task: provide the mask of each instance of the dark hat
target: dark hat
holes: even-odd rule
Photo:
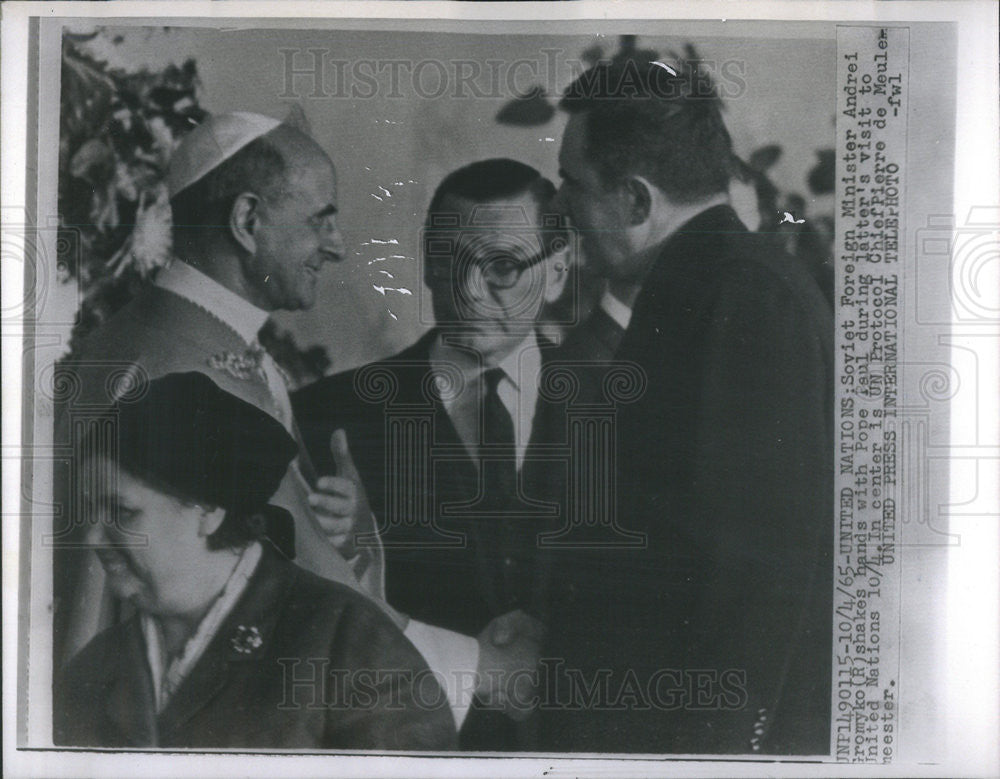
[[[293,439],[278,421],[257,407],[223,390],[203,373],[171,374],[149,383],[147,391],[133,402],[118,402],[118,464],[128,472],[171,489],[182,497],[238,512],[249,512],[262,509],[277,489],[297,449]]]

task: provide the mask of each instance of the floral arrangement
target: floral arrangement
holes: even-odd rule
[[[81,289],[82,309],[73,336],[74,343],[133,296],[139,287],[169,261],[171,245],[169,204],[164,180],[166,165],[178,140],[207,114],[199,105],[197,69],[193,59],[158,71],[143,69],[128,71],[110,66],[87,52],[83,44],[107,33],[101,29],[89,34],[66,33],[63,38],[58,201],[60,230],[72,232],[71,240],[58,242],[72,251],[58,258],[61,275],[76,279]]]

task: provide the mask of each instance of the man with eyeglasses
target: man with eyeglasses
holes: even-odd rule
[[[424,278],[431,296],[436,326],[400,355],[319,381],[292,398],[319,471],[333,467],[328,444],[332,431],[343,427],[378,525],[385,556],[386,598],[392,606],[416,619],[454,632],[455,667],[477,668],[476,701],[460,733],[462,748],[474,750],[524,749],[532,692],[527,674],[538,664],[545,586],[536,535],[550,524],[562,479],[538,450],[565,426],[564,410],[539,393],[539,376],[551,350],[535,329],[544,304],[559,297],[567,277],[566,235],[544,215],[555,186],[532,168],[507,158],[473,163],[446,176],[431,199],[424,236]],[[472,636],[473,657],[460,655]]]

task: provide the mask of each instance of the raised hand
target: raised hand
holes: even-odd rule
[[[320,477],[317,481],[315,491],[310,494],[309,501],[328,540],[350,561],[358,552],[354,539],[359,528],[367,528],[371,514],[367,495],[349,449],[346,433],[343,429],[337,429],[331,436],[330,447],[338,475]]]

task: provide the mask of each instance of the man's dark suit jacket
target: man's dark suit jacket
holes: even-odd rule
[[[565,404],[539,391],[530,440],[519,474],[518,494],[499,510],[492,496],[484,496],[479,471],[440,400],[453,378],[440,385],[432,372],[429,349],[442,331],[435,329],[394,357],[318,381],[291,396],[295,414],[319,473],[334,473],[329,439],[336,428],[346,429],[349,446],[375,515],[385,553],[386,597],[391,606],[425,623],[476,636],[495,617],[519,608],[545,622],[550,561],[539,543],[539,535],[562,528],[567,458],[551,454],[567,443]],[[496,751],[528,748],[533,739],[533,722],[516,725],[502,713],[475,705],[461,728],[461,746],[468,751]],[[542,384],[555,347],[539,339],[542,355]]]
[[[601,305],[597,305],[588,317],[569,332],[559,347],[559,359],[570,364],[575,363],[586,365],[590,363],[605,364],[614,360],[619,349],[624,332],[620,325],[607,313]]]
[[[288,562],[267,548],[245,591],[201,657],[160,714],[156,714],[144,641],[138,617],[118,624],[98,636],[71,661],[55,691],[55,743],[62,746],[191,748],[436,750],[455,748],[456,740],[453,718],[443,692],[436,696],[425,662],[388,618],[362,596],[341,585],[320,578]],[[251,642],[253,627],[260,640]]]
[[[338,428],[343,428],[378,523],[385,551],[387,600],[392,606],[420,621],[475,636],[496,616],[520,607],[541,617],[546,575],[535,536],[558,521],[559,492],[566,479],[554,477],[551,461],[539,457],[547,445],[565,441],[565,416],[560,405],[539,395],[530,443],[520,471],[519,494],[501,516],[484,516],[479,471],[440,400],[443,389],[435,380],[430,363],[430,347],[441,332],[435,328],[406,350],[388,359],[324,379],[293,394],[293,406],[307,446],[320,474],[336,471],[330,451],[330,436]],[[543,367],[552,348],[542,344]]]
[[[617,418],[619,524],[647,536],[643,548],[594,550],[564,556],[552,579],[563,584],[552,612],[550,653],[591,682],[604,668],[613,671],[608,693],[587,699],[596,688],[576,685],[577,699],[563,688],[564,704],[546,713],[542,747],[575,751],[828,753],[831,634],[832,474],[832,317],[828,304],[808,274],[750,234],[727,205],[698,214],[667,240],[642,288],[616,358],[640,364],[646,375],[646,390],[636,402],[623,406]],[[646,695],[635,695],[630,672]]]

